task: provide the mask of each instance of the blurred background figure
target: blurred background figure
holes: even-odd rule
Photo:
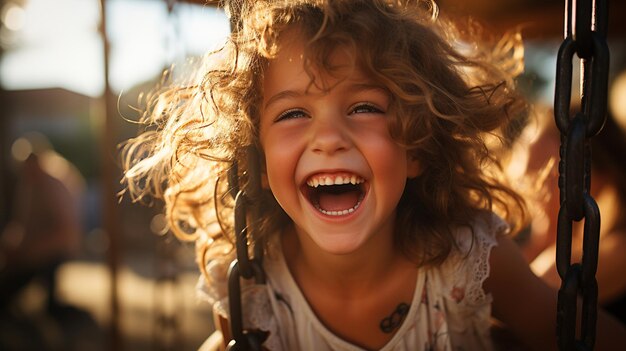
[[[13,185],[8,190],[10,207],[7,220],[0,233],[0,348],[8,350],[38,349],[45,350],[63,350],[98,349],[96,341],[97,326],[89,314],[62,302],[57,297],[57,271],[61,264],[78,256],[82,234],[80,202],[85,185],[82,176],[72,164],[52,149],[46,137],[37,133],[30,133],[17,139],[12,146],[13,165],[5,175]]]
[[[2,272],[10,276],[19,271],[31,272],[35,275],[41,271],[53,272],[60,263],[76,256],[80,246],[81,232],[79,204],[84,187],[84,180],[75,167],[51,148],[49,143],[43,135],[32,133],[16,140],[12,147],[15,164],[13,178],[14,187],[9,189],[12,206],[10,212],[10,218],[0,236],[2,259]],[[51,290],[50,309],[55,302]],[[2,288],[3,293],[7,293],[8,288],[3,283]],[[8,301],[3,299],[4,304]]]

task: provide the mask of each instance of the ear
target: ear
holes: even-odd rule
[[[407,156],[407,178],[411,179],[421,175],[421,174],[423,170],[421,166],[421,164],[414,156],[408,155]]]

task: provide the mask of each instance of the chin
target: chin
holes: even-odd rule
[[[316,245],[324,252],[335,255],[347,255],[359,250],[363,245],[363,239],[358,237],[358,234],[331,234],[323,238],[318,237],[316,238],[312,238]]]

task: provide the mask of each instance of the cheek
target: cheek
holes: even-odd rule
[[[282,142],[280,138],[273,138],[272,135],[268,135],[262,144],[265,157],[266,183],[275,195],[278,198],[290,184],[294,184],[294,172],[297,159],[293,150],[293,146],[290,148],[284,139]]]
[[[401,148],[391,140],[387,139],[381,139],[378,145],[373,145],[372,151],[368,159],[377,179],[382,180],[385,184],[386,191],[390,194],[401,195],[404,190],[405,185],[408,174],[407,163],[407,154],[405,150]]]
[[[393,179],[394,183],[398,184],[399,189],[404,187],[404,183],[407,177],[407,161],[406,154],[404,150],[398,149],[391,149],[390,153],[386,154],[386,157],[381,157],[381,168],[386,171],[385,177],[388,179]]]
[[[281,177],[281,170],[284,170],[284,167],[280,167],[280,163],[278,162],[281,158],[280,149],[274,148],[273,145],[268,145],[270,146],[264,148],[266,164],[265,164],[269,185],[272,186],[276,181],[276,179]]]
[[[294,209],[298,207],[298,189],[295,180],[295,168],[297,163],[297,159],[292,152],[288,152],[289,148],[284,146],[279,146],[274,144],[264,147],[265,154],[265,164],[266,170],[265,185],[266,189],[269,189],[279,206],[291,217],[295,215]]]
[[[403,160],[406,165],[406,151],[398,145],[388,132],[388,129],[384,121],[379,121],[378,123],[371,126],[358,135],[356,139],[364,142],[361,146],[362,151],[368,151],[372,160],[381,164],[392,164],[397,170],[399,164],[395,165],[395,163]]]

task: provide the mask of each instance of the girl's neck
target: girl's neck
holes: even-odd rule
[[[297,234],[295,228],[291,227],[284,233],[282,242],[287,263],[297,282],[303,279],[311,279],[324,286],[347,295],[357,295],[363,293],[369,293],[395,270],[401,266],[414,271],[415,266],[396,250],[392,235],[376,235],[365,245],[357,251],[349,254],[337,255],[323,251],[305,234]]]

